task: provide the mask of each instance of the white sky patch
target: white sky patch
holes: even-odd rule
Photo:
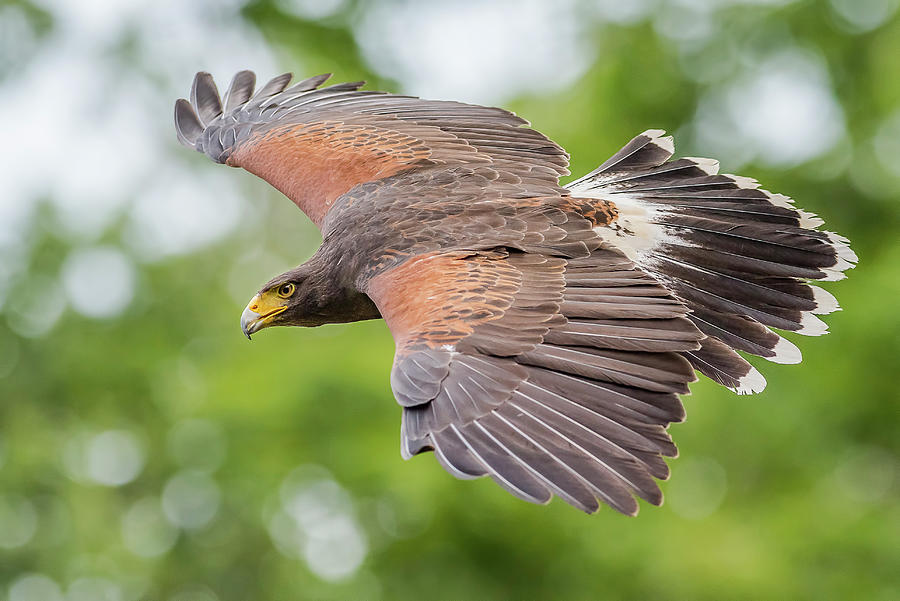
[[[399,0],[392,2],[364,3],[362,16],[355,28],[356,36],[365,56],[375,70],[402,83],[403,90],[425,98],[458,100],[495,105],[523,93],[548,93],[571,84],[586,71],[593,61],[595,51],[582,33],[580,7],[572,0],[555,2],[500,0],[492,2],[465,1],[450,3],[415,2],[408,0]]]
[[[30,186],[24,181],[17,177],[13,165],[0,163],[0,190],[3,194],[0,198],[0,249],[3,253],[3,259],[0,263],[0,271],[8,272],[13,271],[15,264],[21,263],[17,258],[11,257],[10,253],[19,250],[17,254],[22,255],[21,249],[23,245],[28,222],[34,212],[35,204],[28,200],[32,191]]]
[[[0,102],[0,110],[13,117],[0,118],[6,134],[18,142],[0,149],[0,160],[9,169],[10,180],[1,184],[15,194],[13,201],[27,205],[42,195],[49,195],[59,213],[58,220],[62,230],[80,237],[95,237],[107,226],[154,164],[160,153],[161,145],[143,108],[147,105],[136,92],[123,84],[120,73],[107,62],[96,60],[91,50],[76,38],[54,37],[42,46],[42,51],[25,72],[6,83]],[[60,91],[65,94],[64,110],[60,105]]]
[[[235,174],[214,165],[209,170],[189,171],[174,168],[163,172],[148,190],[138,195],[131,209],[126,229],[126,239],[143,260],[152,261],[197,250],[226,236],[239,224],[244,205],[237,182],[233,179]]]
[[[278,8],[287,13],[305,19],[316,20],[331,17],[347,5],[347,0],[276,0],[276,4]]]
[[[701,99],[693,124],[698,146],[709,149],[733,167],[754,160],[765,166],[788,167],[808,161],[825,153],[842,140],[845,132],[844,114],[831,86],[827,70],[817,55],[797,50],[789,50],[769,57],[725,86],[715,89]]]
[[[97,247],[73,251],[67,258],[62,268],[62,281],[72,308],[84,316],[97,319],[113,318],[123,312],[131,302],[135,292],[137,276],[132,261],[123,253],[114,247]]]
[[[119,0],[113,3],[102,0],[81,0],[77,2],[70,2],[66,0],[35,0],[36,4],[53,14],[56,26],[66,32],[75,32],[88,34],[96,41],[108,41],[119,32],[122,23],[132,20],[144,4],[141,0]]]
[[[655,0],[632,0],[625,2],[618,0],[598,0],[586,7],[593,11],[595,17],[602,21],[623,25],[628,25],[636,23],[646,18],[651,15],[656,5]]]
[[[36,35],[30,23],[23,10],[15,5],[0,6],[0,72],[6,71],[19,64],[23,59],[31,53],[36,42]]]
[[[839,23],[847,30],[854,33],[862,33],[873,30],[883,25],[894,15],[897,10],[900,0],[830,0],[829,4]]]
[[[270,50],[270,46],[260,33],[236,15],[236,7],[244,0],[206,0],[198,2],[181,2],[177,0],[162,0],[160,7],[152,7],[141,15],[140,29],[142,33],[138,41],[139,57],[146,57],[146,69],[160,72],[172,86],[172,90],[161,90],[166,107],[165,114],[153,117],[164,119],[171,130],[171,139],[175,139],[172,121],[173,93],[180,97],[187,97],[194,74],[200,69],[213,73],[221,94],[236,71],[250,68],[258,74],[257,84],[261,85],[267,78],[282,72]],[[303,67],[292,60],[291,67],[296,70]]]
[[[195,200],[210,192],[206,178],[195,178],[185,155],[177,151],[171,110],[175,96],[187,96],[195,70],[208,69],[227,82],[236,70],[252,66],[264,77],[276,73],[275,61],[260,34],[242,20],[238,11],[244,0],[184,2],[165,0],[150,3],[133,0],[112,3],[101,0],[41,0],[39,4],[53,16],[55,28],[36,46],[36,53],[3,83],[0,98],[0,132],[17,143],[0,145],[0,246],[21,245],[24,226],[39,198],[49,197],[57,213],[57,228],[65,235],[80,240],[94,240],[123,212],[128,211],[137,193],[157,185],[163,187],[173,175],[194,192],[179,191],[178,198]],[[167,239],[160,255],[193,250],[219,238],[221,220],[211,219],[212,234],[201,231],[185,244],[184,220],[166,214],[149,219],[152,227],[161,221],[174,220],[175,240]],[[4,7],[0,32],[27,41],[30,29],[13,7]],[[135,34],[137,65],[124,68],[110,51],[126,32]],[[192,201],[180,210],[192,217]],[[157,209],[165,214],[173,207],[162,203]],[[144,206],[142,216],[155,210]],[[226,206],[219,213],[229,214]]]

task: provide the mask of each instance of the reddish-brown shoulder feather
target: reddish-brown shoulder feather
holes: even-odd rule
[[[237,147],[227,160],[227,164],[243,168],[266,180],[288,197],[320,227],[325,215],[335,200],[358,184],[391,176],[429,158],[432,150],[419,140],[409,135],[371,125],[326,122],[285,125],[254,135]]]
[[[511,305],[515,294],[522,283],[521,273],[509,263],[506,252],[484,252],[476,253],[463,251],[420,255],[373,278],[369,284],[368,294],[374,299],[396,340],[398,353],[404,354],[417,347],[436,349],[453,347],[480,325],[500,318]]]

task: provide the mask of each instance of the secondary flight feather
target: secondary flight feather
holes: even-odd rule
[[[247,336],[270,326],[308,326],[384,318],[397,343],[390,383],[402,408],[401,451],[405,458],[430,450],[445,469],[459,478],[489,477],[520,499],[545,504],[555,495],[587,513],[604,503],[630,516],[638,512],[637,497],[658,505],[663,499],[655,480],[670,475],[664,458],[678,454],[666,427],[685,418],[680,401],[697,371],[742,395],[762,391],[766,380],[738,351],[781,363],[799,363],[800,351],[777,331],[819,336],[828,330],[818,316],[840,309],[833,295],[811,282],[841,279],[858,262],[845,237],[820,229],[823,220],[794,206],[790,198],[763,190],[750,178],[719,174],[716,160],[673,157],[674,141],[661,130],[644,131],[591,173],[564,187],[558,181],[569,169],[565,151],[518,116],[498,108],[361,90],[362,82],[324,86],[327,74],[290,85],[291,74],[279,75],[255,91],[255,74],[242,70],[221,97],[210,74],[197,73],[189,99],[175,102],[177,139],[215,161],[256,173],[290,198],[322,231],[323,243],[310,260],[266,283],[243,312],[240,325]]]

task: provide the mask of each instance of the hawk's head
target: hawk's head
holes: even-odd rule
[[[241,328],[248,338],[257,331],[272,326],[295,326],[314,327],[329,323],[338,323],[381,318],[376,307],[367,296],[336,280],[332,271],[323,268],[315,256],[310,261],[271,280],[251,299],[241,316]]]
[[[321,279],[310,262],[273,278],[251,299],[241,316],[241,328],[248,338],[257,331],[272,326],[317,326],[328,322],[324,310],[327,304],[326,291],[322,285]]]

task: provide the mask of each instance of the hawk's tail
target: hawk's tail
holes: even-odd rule
[[[735,351],[740,350],[779,363],[797,363],[802,358],[797,347],[768,328],[810,335],[826,334],[827,326],[816,316],[840,310],[835,298],[821,287],[809,285],[809,280],[839,280],[858,260],[844,236],[818,229],[824,222],[817,216],[794,207],[790,198],[760,189],[754,179],[718,173],[718,162],[710,159],[684,158],[671,161],[675,142],[661,130],[649,130],[638,136],[597,169],[567,187],[579,197],[600,198],[614,202],[620,216],[610,225],[596,228],[599,234],[668,286],[692,311],[690,318],[708,337],[700,350],[683,353],[698,371],[740,393],[759,392],[766,380]]]

